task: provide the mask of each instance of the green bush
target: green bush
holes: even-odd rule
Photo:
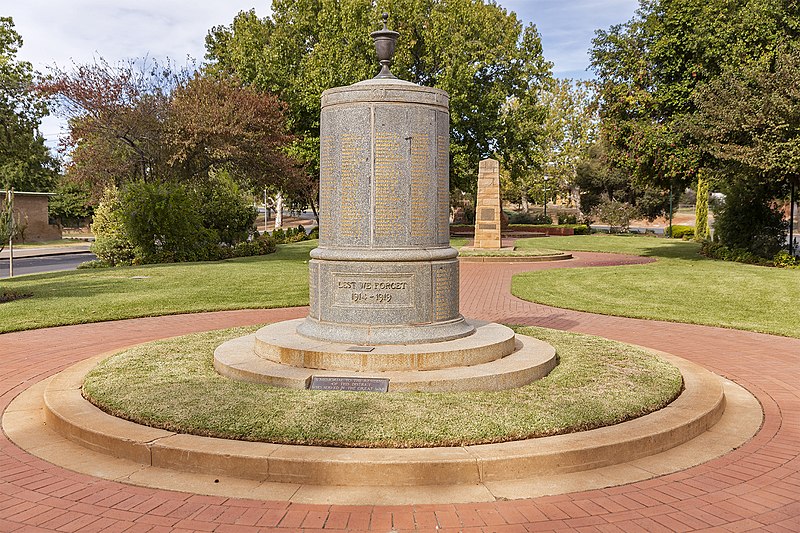
[[[720,243],[716,242],[705,241],[701,247],[701,254],[707,257],[714,259],[766,266],[774,266],[773,262],[757,255],[746,249],[732,249]]]
[[[534,224],[533,218],[530,213],[524,212],[511,212],[507,211],[508,220],[509,224]]]
[[[668,226],[665,230],[665,236],[675,238],[690,238],[694,237],[695,233],[695,227],[687,225],[672,225],[672,231],[670,234],[670,229]]]
[[[573,226],[574,235],[588,235],[591,233],[591,229],[588,225],[584,224],[577,224]]]
[[[539,213],[531,217],[532,221],[532,224],[545,224],[549,225],[553,223],[552,217],[543,213]]]
[[[627,232],[630,225],[630,221],[637,216],[639,216],[639,212],[637,208],[629,203],[611,199],[605,195],[598,204],[591,210],[591,217],[609,225],[611,234],[618,230]]]
[[[275,242],[280,244],[285,242],[286,236],[286,232],[281,228],[277,228],[272,231],[272,236],[275,241]]]
[[[199,209],[202,219],[202,226],[215,231],[219,238],[219,242],[232,246],[240,242],[246,241],[254,230],[254,225],[257,215],[257,211],[242,193],[234,180],[225,172],[218,172],[211,175],[208,182],[204,184],[197,192]]]
[[[313,237],[307,233],[302,225],[298,225],[295,229],[290,227],[285,229],[280,228],[276,229],[272,232],[272,237],[276,243],[281,244],[305,241],[314,238],[318,238],[318,228],[315,228],[316,231],[311,231],[316,235]]]
[[[94,218],[91,229],[96,241],[91,245],[90,249],[103,263],[111,266],[132,264],[136,256],[134,244],[126,232],[124,221],[124,214],[122,210],[118,192],[116,188],[112,187],[106,190],[94,213]]]
[[[578,224],[578,219],[575,214],[561,213],[557,214],[557,220],[559,225],[573,225]]]
[[[208,258],[206,251],[220,241],[216,232],[203,226],[197,199],[190,191],[176,183],[158,183],[132,182],[127,185],[120,195],[120,202],[126,234],[135,245],[142,262],[151,263],[194,261]]]
[[[795,257],[789,254],[787,250],[782,250],[776,254],[773,258],[773,263],[776,267],[789,268],[800,268],[800,257]]]
[[[97,260],[93,260],[80,263],[77,267],[77,269],[91,269],[104,268],[108,268],[113,266],[102,260],[98,259]]]
[[[732,250],[739,249],[746,250],[760,257],[770,259],[781,250],[785,242],[788,225],[784,222],[782,213],[773,202],[774,198],[782,196],[782,192],[774,184],[741,178],[728,183],[725,189],[726,196],[724,201],[715,213],[715,238]]]

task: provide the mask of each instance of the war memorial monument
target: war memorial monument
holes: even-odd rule
[[[539,340],[517,335],[507,326],[470,321],[459,314],[459,253],[449,245],[449,100],[446,92],[397,79],[388,69],[399,33],[387,30],[384,18],[384,29],[372,33],[382,68],[374,79],[324,91],[321,106],[320,201],[320,238],[309,265],[310,311],[308,318],[268,325],[254,335],[223,344],[215,354],[215,368],[225,376],[296,388],[350,385],[355,390],[369,389],[373,379],[390,391],[495,390],[522,386],[547,374],[556,364],[554,348]]]

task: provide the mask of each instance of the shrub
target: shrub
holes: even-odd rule
[[[577,224],[573,226],[574,235],[588,235],[592,232],[589,226],[585,224]]]
[[[714,259],[767,266],[774,266],[773,262],[765,259],[745,249],[732,249],[720,243],[705,241],[701,248],[701,254],[707,257]]]
[[[732,250],[739,249],[746,250],[758,256],[771,259],[780,251],[785,241],[787,226],[783,219],[783,215],[773,203],[773,198],[780,196],[780,192],[768,183],[760,183],[753,180],[739,179],[727,185],[725,200],[715,214],[715,237],[719,238],[720,242]]]
[[[694,237],[695,231],[695,227],[687,225],[672,225],[672,231],[670,235],[670,229],[668,226],[665,230],[665,236],[675,238],[690,238]]]
[[[127,185],[120,196],[120,204],[126,233],[137,248],[137,253],[143,262],[152,263],[191,261],[208,258],[205,253],[210,245],[215,245],[220,241],[216,231],[204,227],[195,196],[184,187],[173,183],[158,183],[132,182]]]
[[[553,222],[552,217],[543,213],[532,215],[531,219],[533,224],[544,224],[551,225]]]
[[[199,208],[202,219],[202,226],[215,231],[219,238],[219,242],[232,246],[248,239],[254,229],[254,225],[257,215],[257,211],[244,196],[235,182],[227,172],[218,172],[211,175],[208,182],[204,184],[197,192],[199,203]]]
[[[507,212],[509,224],[534,224],[534,219],[529,212]]]
[[[285,242],[286,236],[286,232],[281,228],[277,228],[272,231],[272,236],[275,241],[275,242],[280,244]]]
[[[578,219],[575,214],[561,213],[557,214],[557,220],[559,225],[571,225],[578,224]]]
[[[97,260],[93,260],[80,263],[77,267],[77,269],[89,269],[104,268],[108,268],[112,266],[108,263],[102,260],[98,259]]]
[[[280,228],[276,229],[272,232],[272,237],[276,243],[280,244],[304,241],[314,238],[318,238],[318,228],[311,232],[315,234],[315,237],[312,237],[307,233],[302,225],[298,225],[296,229],[291,227],[284,229]]]
[[[100,202],[95,211],[91,229],[96,241],[91,245],[91,250],[101,262],[110,266],[131,264],[135,257],[134,244],[128,236],[125,228],[123,211],[122,211],[118,192],[115,187],[106,189]]]
[[[630,221],[639,214],[636,207],[626,202],[622,202],[611,199],[607,196],[603,196],[599,204],[592,208],[591,217],[609,225],[611,234],[618,229],[626,233],[630,225]]]
[[[773,263],[776,267],[789,268],[800,268],[800,258],[792,256],[786,250],[782,250],[775,255],[773,259]]]

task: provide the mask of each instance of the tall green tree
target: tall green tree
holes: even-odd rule
[[[32,65],[28,62],[17,60],[16,55],[22,44],[22,38],[14,29],[13,20],[9,17],[0,17],[0,188],[28,191],[45,191],[53,187],[58,173],[58,163],[51,155],[39,130],[40,121],[47,113],[46,103],[32,91],[34,76]]]
[[[229,26],[214,27],[206,38],[207,58],[211,61],[210,72],[237,76],[246,83],[277,94],[289,105],[290,126],[299,139],[294,152],[305,158],[310,176],[318,173],[320,95],[327,88],[351,84],[376,75],[377,63],[369,33],[377,29],[380,12],[391,13],[390,26],[401,33],[392,70],[401,79],[446,90],[451,96],[451,183],[463,190],[474,189],[479,159],[493,155],[515,167],[537,163],[535,139],[544,116],[538,100],[541,89],[550,76],[550,65],[543,57],[540,38],[534,25],[524,27],[515,14],[485,0],[381,0],[275,0],[270,17],[260,18],[252,11],[240,13]]]
[[[719,112],[709,112],[718,96],[729,101],[737,109],[758,107],[758,97],[736,89],[731,83],[738,73],[753,73],[773,69],[780,50],[794,47],[800,39],[800,11],[797,0],[642,0],[636,16],[626,23],[598,33],[594,43],[592,64],[600,79],[600,92],[602,133],[609,143],[611,158],[616,165],[630,170],[635,179],[649,183],[690,186],[703,168],[714,172],[720,189],[729,194],[724,216],[731,219],[749,219],[754,240],[772,243],[781,239],[779,233],[766,240],[762,235],[781,229],[775,223],[770,203],[781,193],[785,179],[761,164],[753,165],[743,162],[741,157],[730,157],[731,140],[752,137],[751,121],[740,114],[738,123],[732,113],[717,105]],[[728,139],[708,142],[717,136],[716,127],[727,131]],[[756,209],[747,192],[756,194],[762,208]],[[766,134],[780,137],[785,129],[781,123],[772,123],[780,131]],[[720,237],[739,243],[738,236],[721,232]],[[767,254],[771,245],[757,246],[757,253]],[[719,227],[738,231],[736,224],[722,223]],[[702,123],[710,124],[716,120],[716,126],[704,127]],[[763,216],[748,216],[763,211]]]
[[[650,182],[691,184],[699,168],[713,164],[714,158],[686,125],[697,111],[694,95],[707,84],[718,78],[724,70],[766,61],[777,47],[800,37],[800,11],[795,0],[642,0],[637,14],[628,22],[597,33],[592,50],[592,65],[599,78],[602,129],[609,142],[612,158],[617,165],[630,169],[635,177]]]

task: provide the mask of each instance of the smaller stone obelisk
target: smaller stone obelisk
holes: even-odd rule
[[[479,166],[475,223],[475,234],[473,248],[480,249],[501,249],[501,212],[499,170],[499,162],[493,159],[485,159],[480,162]]]

